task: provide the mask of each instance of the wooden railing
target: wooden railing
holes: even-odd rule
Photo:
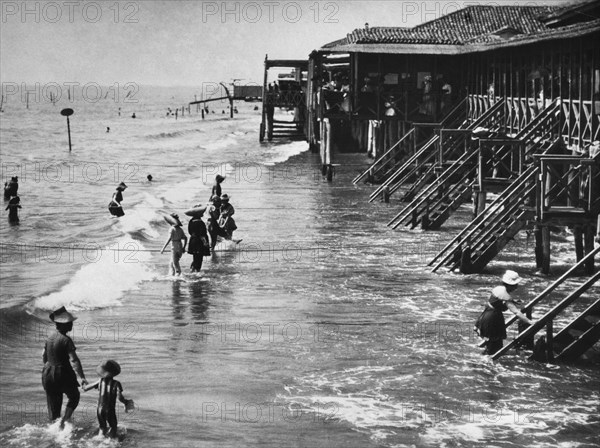
[[[543,221],[547,215],[555,211],[565,211],[568,207],[569,211],[579,211],[583,213],[588,213],[592,211],[597,211],[597,204],[599,200],[600,190],[598,186],[600,182],[600,167],[595,159],[583,158],[579,156],[540,155],[535,157],[536,162],[539,166],[540,174],[536,183],[536,198],[537,216]]]
[[[464,167],[472,164],[475,168],[477,155],[476,151],[472,151],[463,154],[452,166],[442,172],[436,179],[420,192],[418,196],[401,212],[386,224],[396,229],[401,224],[416,223],[420,220],[424,212],[428,212],[432,198],[440,196],[440,189],[447,190],[450,188],[450,182],[451,178],[460,175],[467,176],[471,173]],[[441,192],[441,195],[447,195],[449,192]]]
[[[304,92],[300,90],[290,90],[288,91],[270,92],[266,93],[265,98],[266,105],[274,107],[305,107],[305,103],[306,101]]]
[[[598,247],[583,258],[555,281],[537,296],[523,307],[521,310],[522,313],[527,314],[531,313],[534,307],[540,303],[553,292],[556,288],[560,286],[569,278],[581,269],[589,260],[594,258],[596,254],[600,253],[600,247]],[[518,320],[517,316],[513,315],[506,321],[505,326],[507,329]],[[478,345],[482,348],[485,344],[485,340]]]
[[[470,122],[477,120],[491,107],[498,101],[498,97],[491,97],[487,95],[483,95],[469,94],[467,99],[468,103],[468,107],[467,118]]]
[[[534,337],[541,329],[546,328],[546,335],[547,353],[550,361],[554,358],[553,345],[553,320],[600,279],[600,271],[599,271],[540,318],[534,321],[533,324],[523,331],[513,340],[493,355],[491,358],[495,360],[507,353],[510,349],[520,344],[525,340]],[[566,279],[567,274],[565,274],[539,296],[531,302],[525,308],[526,312],[531,309]],[[583,265],[588,259],[596,256],[600,251],[599,246],[578,263],[576,267]],[[508,322],[512,323],[517,319],[512,319]]]
[[[474,250],[483,249],[478,247],[478,244],[486,239],[489,234],[494,232],[496,227],[502,224],[503,219],[515,212],[520,208],[521,204],[518,199],[526,197],[528,190],[533,190],[538,169],[532,166],[528,169],[500,195],[489,204],[487,208],[472,221],[449,243],[430,261],[429,266],[435,265],[432,272],[436,271],[443,266],[450,264],[451,269],[455,269],[459,263],[453,262],[457,250],[464,246],[468,246]]]
[[[590,100],[563,99],[562,104],[562,109],[563,119],[561,132],[565,139],[569,145],[576,144],[582,147],[596,140],[600,140],[600,115],[594,107],[598,107],[598,101],[594,102]]]
[[[425,168],[426,164],[433,164],[438,153],[435,149],[435,143],[440,139],[435,135],[408,159],[406,160],[402,166],[370,195],[369,202],[373,202],[382,192],[385,188],[389,189],[390,195],[398,190],[402,184],[412,178]],[[411,131],[415,132],[415,127]]]
[[[372,178],[386,168],[389,163],[395,163],[395,157],[398,150],[405,149],[407,144],[412,147],[414,144],[414,137],[415,129],[413,128],[408,132],[404,136],[390,148],[380,157],[371,164],[368,169],[353,179],[352,183],[355,184],[365,178]]]

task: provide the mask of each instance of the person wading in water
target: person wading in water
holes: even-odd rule
[[[42,382],[47,398],[48,412],[50,420],[54,421],[60,417],[64,393],[69,398],[59,427],[64,428],[64,423],[70,419],[79,402],[80,397],[79,386],[76,375],[78,375],[83,387],[89,383],[86,379],[72,339],[66,334],[73,329],[73,321],[77,319],[63,307],[49,314],[50,320],[56,324],[56,332],[50,335],[46,341],[43,353],[43,359],[44,365],[42,373]]]

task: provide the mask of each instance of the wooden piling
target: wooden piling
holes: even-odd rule
[[[584,232],[584,239],[585,253],[588,254],[594,250],[594,229],[592,225],[586,225]],[[594,264],[594,257],[590,257],[585,264],[585,270],[587,275],[593,275],[595,267]]]
[[[473,267],[471,258],[472,254],[472,250],[469,244],[467,244],[464,250],[461,251],[460,258],[460,272],[463,274],[469,274],[473,273]]]
[[[547,362],[551,362],[554,360],[553,339],[553,320],[549,320],[546,327],[546,348]]]
[[[576,256],[577,262],[581,261],[584,255],[583,234],[581,225],[575,225],[573,228],[573,232],[575,247]]]
[[[475,189],[476,196],[475,201],[475,206],[474,215],[475,217],[479,215],[485,211],[486,205],[487,196],[487,192],[479,189]]]
[[[388,203],[390,202],[390,191],[389,186],[385,186],[382,190],[382,198],[383,202]]]
[[[542,233],[542,229],[540,225],[536,225],[534,230],[535,242],[535,248],[534,253],[535,251],[536,269],[541,270],[543,264]]]
[[[542,226],[542,263],[541,270],[543,274],[548,275],[550,272],[551,247],[551,239],[550,230],[549,226]]]

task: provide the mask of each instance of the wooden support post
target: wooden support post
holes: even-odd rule
[[[465,249],[461,251],[460,262],[460,272],[463,274],[473,274],[473,267],[471,258],[472,254],[472,250],[468,242]]]
[[[535,242],[535,246],[534,253],[535,251],[536,269],[541,270],[543,264],[542,233],[542,226],[536,225],[534,230]]]
[[[586,225],[584,233],[584,237],[585,253],[588,254],[594,250],[594,229],[592,225]],[[592,257],[585,263],[585,270],[587,275],[593,275],[595,267],[594,264],[594,257]]]
[[[389,186],[385,186],[382,190],[382,201],[386,203],[389,203],[390,201],[390,191]]]
[[[325,122],[326,136],[325,159],[323,162],[327,165],[331,165],[332,155],[332,128],[330,120],[326,120]]]
[[[579,225],[575,225],[573,228],[573,233],[575,246],[576,258],[578,263],[582,259],[584,255],[583,238],[582,227]]]
[[[485,191],[479,191],[477,194],[477,215],[478,215],[484,212],[486,207],[487,192]]]
[[[268,141],[271,141],[273,137],[274,117],[274,106],[269,105],[267,108],[266,114],[267,120],[267,137]]]
[[[546,327],[546,348],[547,362],[551,362],[554,360],[553,339],[553,320],[549,320]]]
[[[332,182],[333,178],[334,170],[333,166],[330,164],[329,163],[326,167],[326,178],[328,182]]]
[[[473,195],[472,199],[473,203],[473,215],[472,219],[476,218],[478,214],[478,198],[479,186],[474,184],[473,189]]]
[[[551,245],[550,227],[549,226],[542,226],[542,263],[541,270],[543,274],[548,275],[550,272]]]
[[[430,226],[429,209],[429,205],[427,205],[423,216],[421,222],[421,226],[423,230],[429,230]]]

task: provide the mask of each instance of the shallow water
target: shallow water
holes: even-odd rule
[[[372,187],[351,185],[351,179],[368,161],[361,155],[346,156],[332,184],[322,179],[317,155],[308,152],[306,143],[258,144],[259,114],[243,103],[234,121],[214,115],[203,121],[195,114],[182,120],[162,117],[170,98],[152,98],[138,106],[137,120],[129,119],[130,108],[118,117],[115,104],[80,105],[72,121],[74,152],[65,152],[64,121],[49,104],[33,112],[8,108],[2,116],[0,139],[4,179],[20,167],[21,225],[2,224],[2,329],[0,373],[2,416],[0,439],[2,446],[111,446],[176,447],[293,446],[314,447],[495,446],[598,446],[600,393],[598,366],[555,366],[528,362],[525,353],[514,353],[494,364],[481,355],[471,327],[490,291],[505,268],[517,269],[528,281],[521,292],[524,299],[542,291],[551,280],[535,273],[532,243],[522,234],[482,275],[432,274],[425,264],[468,222],[470,211],[466,206],[439,232],[391,230],[384,225],[399,210],[400,204],[366,203]],[[45,397],[40,383],[41,349],[50,329],[47,313],[63,304],[78,314],[72,335],[89,380],[101,359],[112,358],[120,362],[125,396],[134,399],[138,408],[128,415],[119,407],[120,442],[96,438],[95,393],[84,394],[72,428],[62,434],[46,422]],[[242,244],[223,243],[205,262],[201,273],[175,280],[167,276],[168,255],[159,255],[169,230],[161,215],[207,201],[215,173],[227,174],[222,190],[231,195]],[[123,219],[111,218],[105,207],[120,180],[126,181]],[[556,242],[553,279],[574,261],[574,251]],[[539,315],[583,279],[574,278],[535,313]],[[575,308],[581,310],[600,293],[598,284]],[[188,268],[191,256],[185,255],[181,266]]]

